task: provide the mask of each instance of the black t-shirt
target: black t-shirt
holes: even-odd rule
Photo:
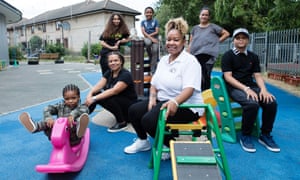
[[[104,90],[112,88],[118,81],[121,81],[127,84],[127,88],[125,89],[117,95],[127,97],[132,100],[136,100],[137,99],[137,95],[135,89],[133,79],[130,72],[127,70],[123,68],[121,70],[116,78],[113,78],[112,75],[111,70],[107,71],[106,72],[103,77],[107,79],[107,83],[105,87],[104,86]]]
[[[257,55],[250,51],[247,51],[247,55],[243,54],[245,53],[240,53],[236,55],[232,50],[228,50],[222,57],[221,65],[222,71],[223,72],[227,72],[231,71],[232,72],[232,76],[240,82],[246,85],[247,86],[257,86],[253,78],[253,73],[261,72],[260,71],[260,64],[259,59]],[[227,82],[226,84],[230,86]]]
[[[118,34],[113,34],[108,38],[104,38],[102,34],[99,39],[101,41],[105,41],[108,45],[113,46],[114,46],[116,42],[123,39],[123,38],[127,39],[129,36],[129,34],[124,34],[116,33]],[[111,50],[105,47],[102,47],[101,51],[100,52],[100,53],[102,56],[107,54],[107,53],[111,51]],[[120,44],[118,48],[120,49]]]

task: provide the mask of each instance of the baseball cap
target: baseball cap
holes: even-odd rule
[[[242,33],[248,37],[249,39],[249,33],[247,29],[243,28],[239,28],[235,30],[234,30],[233,34],[233,38],[240,33]]]

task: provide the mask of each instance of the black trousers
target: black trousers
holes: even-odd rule
[[[212,64],[207,64],[207,63],[212,57],[211,55],[205,54],[199,54],[195,56],[200,64],[201,64],[202,76],[201,86],[201,90],[203,91],[207,89],[210,89],[211,73],[214,65]]]
[[[165,101],[158,101],[156,106],[154,107],[149,111],[148,110],[148,100],[144,100],[136,103],[130,106],[128,112],[129,110],[129,117],[131,120],[132,125],[136,131],[137,135],[140,139],[147,139],[147,134],[148,134],[155,139],[155,135],[161,106]],[[198,113],[194,113],[194,112],[187,108],[179,108],[174,116],[168,118],[167,121],[169,123],[187,123],[195,121],[200,118],[199,117]],[[164,141],[165,146],[169,146],[169,141],[174,138],[170,135],[166,135]]]
[[[259,111],[260,106],[262,109],[262,123],[261,130],[262,134],[270,134],[273,128],[273,126],[275,119],[277,111],[277,103],[274,99],[274,102],[266,103],[260,100],[259,102],[255,101],[251,98],[247,99],[247,95],[244,91],[230,87],[228,89],[229,94],[233,100],[240,104],[243,110],[242,119],[242,134],[245,135],[250,135],[254,126],[255,121]],[[251,89],[255,91],[258,95],[260,91],[258,87],[251,87]]]
[[[103,54],[105,55],[101,55],[100,58],[100,64],[99,62],[101,70],[102,71],[102,75],[104,75],[104,73],[108,70],[109,70],[108,62],[107,55],[108,54]]]
[[[136,100],[133,100],[123,96],[116,95],[108,98],[97,101],[89,106],[89,111],[91,114],[94,110],[97,104],[101,105],[104,108],[112,113],[115,117],[117,122],[119,123],[124,122],[124,121],[129,122],[128,115],[128,109],[130,105],[136,102]]]

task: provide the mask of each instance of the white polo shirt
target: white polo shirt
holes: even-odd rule
[[[157,97],[159,101],[164,101],[169,100],[174,98],[180,94],[184,88],[190,87],[194,88],[193,95],[184,103],[189,104],[203,104],[203,99],[201,93],[201,66],[198,62],[196,58],[192,55],[183,50],[177,58],[169,64],[169,55],[163,56],[159,62],[155,73],[152,78],[151,83],[157,90]],[[191,109],[195,112],[198,112],[201,116],[203,113],[203,109],[196,108],[198,109]]]

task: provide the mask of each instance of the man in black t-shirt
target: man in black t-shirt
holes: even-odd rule
[[[256,150],[252,141],[251,133],[260,107],[262,108],[262,121],[261,134],[258,141],[269,150],[275,152],[279,152],[280,148],[275,142],[270,134],[272,131],[277,111],[277,103],[275,98],[272,94],[268,92],[261,74],[260,71],[260,65],[258,56],[252,52],[247,50],[247,46],[249,42],[249,34],[247,29],[239,28],[234,31],[233,36],[233,41],[234,47],[223,55],[221,65],[224,79],[226,83],[229,94],[232,99],[241,105],[243,110],[242,119],[242,134],[240,139],[240,143],[243,149],[248,152],[255,152]]]

